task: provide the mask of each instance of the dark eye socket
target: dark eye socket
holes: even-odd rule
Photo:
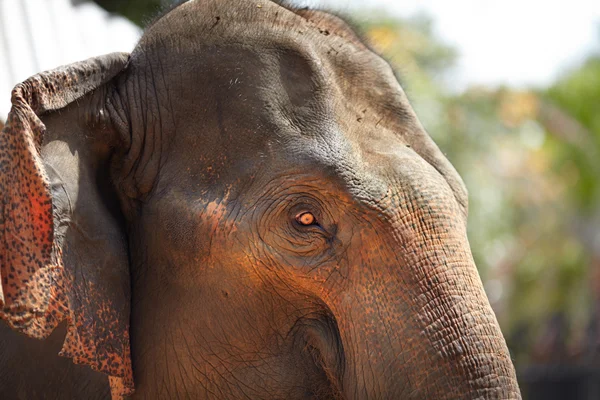
[[[306,226],[316,225],[318,224],[315,216],[310,212],[305,211],[297,214],[295,218],[296,222],[301,225]]]

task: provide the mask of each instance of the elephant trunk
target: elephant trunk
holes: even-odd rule
[[[387,209],[396,210],[388,215],[386,226],[373,228],[373,232],[363,232],[357,240],[374,243],[369,252],[361,254],[364,263],[359,272],[349,274],[349,289],[336,304],[336,308],[347,316],[339,328],[346,357],[343,386],[347,398],[362,399],[377,398],[436,399],[521,399],[515,373],[505,341],[485,293],[471,254],[466,234],[464,213],[448,194],[440,190],[440,185],[430,189],[422,185],[413,187],[411,198],[399,198]]]
[[[466,399],[484,398],[489,399],[515,399],[520,397],[514,369],[503,335],[485,294],[470,253],[461,249],[469,249],[466,241],[454,246],[444,243],[430,243],[422,250],[425,255],[411,262],[415,280],[413,284],[417,291],[410,290],[411,297],[407,301],[410,309],[414,310],[410,327],[398,326],[394,328],[401,332],[407,329],[412,332],[401,336],[408,337],[418,333],[413,344],[404,345],[402,351],[417,355],[409,364],[410,371],[405,372],[411,384],[411,398]]]
[[[340,326],[340,334],[345,345],[346,365],[343,385],[348,398],[364,399],[375,398],[452,399],[519,399],[520,395],[513,366],[503,337],[494,314],[487,300],[473,262],[467,254],[442,255],[444,245],[432,243],[432,248],[425,252],[426,256],[416,261],[410,268],[414,273],[414,281],[407,285],[393,284],[392,275],[381,277],[378,284],[363,285],[361,293],[346,294],[346,313],[351,314],[350,325]]]

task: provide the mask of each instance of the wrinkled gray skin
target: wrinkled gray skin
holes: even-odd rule
[[[467,195],[460,178],[422,128],[387,63],[367,49],[342,21],[323,13],[294,12],[269,2],[208,0],[188,2],[152,24],[131,56],[128,66],[106,85],[60,111],[42,117],[49,130],[42,156],[66,183],[76,210],[99,182],[107,217],[92,208],[79,212],[70,257],[101,264],[126,263],[131,275],[131,342],[136,398],[259,399],[514,399],[521,398],[506,345],[478,277],[466,237]],[[108,398],[107,377],[57,356],[65,329],[59,329],[44,343],[25,338],[1,326],[0,389],[4,398]],[[121,227],[122,234],[100,241],[102,217]],[[314,214],[317,223],[306,227],[294,218],[305,211]],[[91,125],[89,115],[102,118]]]

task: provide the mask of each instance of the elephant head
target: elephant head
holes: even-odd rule
[[[182,395],[194,398],[511,399],[521,398],[508,350],[477,273],[466,236],[467,194],[461,179],[421,126],[388,64],[370,50],[343,21],[325,12],[289,9],[268,1],[198,0],[179,5],[150,26],[131,55],[114,53],[37,75],[13,89],[13,107],[0,138],[0,256],[2,317],[16,330],[44,339],[62,319],[69,323],[62,354],[108,375],[114,397],[171,398]]]

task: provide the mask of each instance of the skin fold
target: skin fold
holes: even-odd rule
[[[14,106],[0,140],[1,189],[6,187],[0,224],[0,272],[3,279],[2,317],[15,330],[36,338],[50,337],[41,343],[1,325],[0,392],[7,399],[64,398],[204,399],[521,399],[509,352],[475,267],[466,234],[467,194],[461,179],[424,130],[388,64],[368,48],[344,21],[325,12],[289,9],[270,1],[197,0],[184,3],[152,23],[131,55],[112,54],[60,69],[29,81],[13,94]],[[26,214],[39,216],[15,231],[16,222]],[[56,355],[61,351],[79,365]]]

